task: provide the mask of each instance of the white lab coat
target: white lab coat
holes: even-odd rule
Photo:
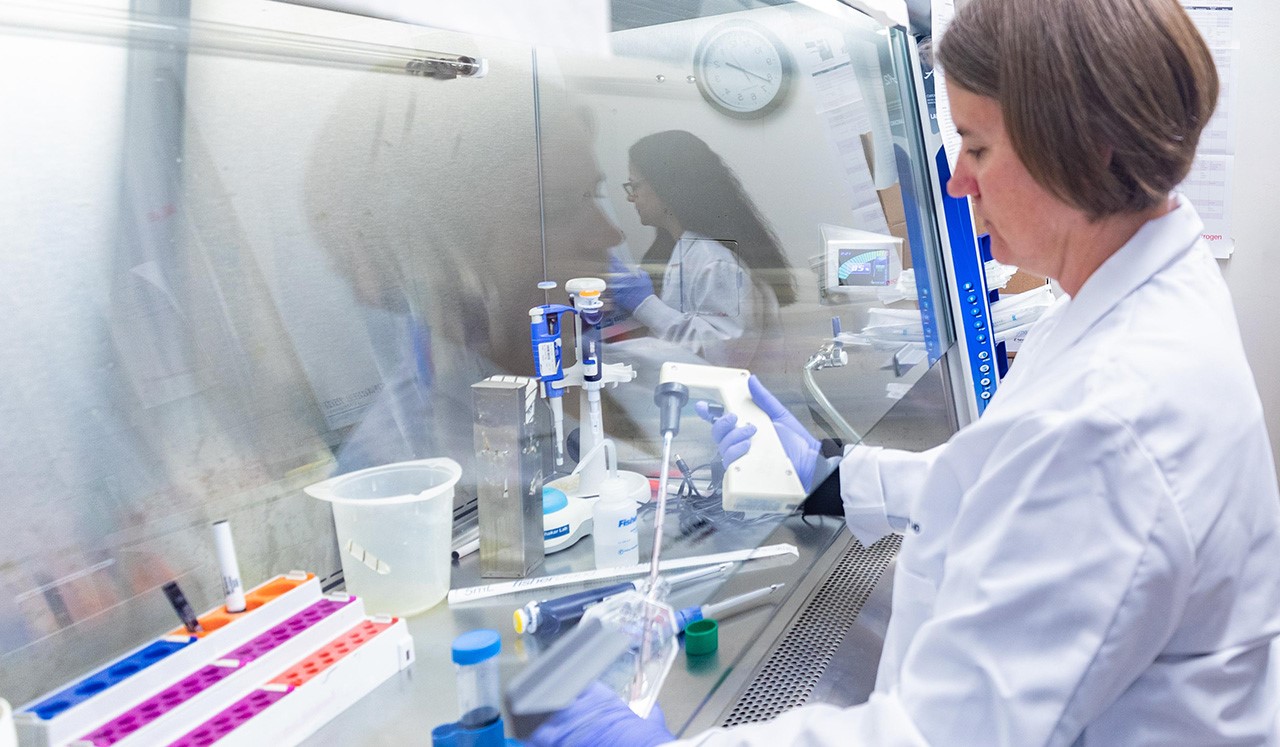
[[[778,304],[775,293],[766,283],[753,281],[749,268],[723,244],[687,230],[677,242],[664,272],[661,295],[647,297],[633,312],[633,318],[647,327],[656,337],[679,345],[711,364],[749,368],[757,356],[768,354],[761,349],[780,337]]]
[[[985,414],[940,447],[918,454],[864,447],[849,450],[839,468],[847,522],[865,544],[892,530],[905,533],[894,576],[893,607],[874,694],[867,703],[846,709],[818,706],[795,709],[766,724],[707,732],[689,743],[781,745],[1256,745],[1273,743],[1278,694],[1264,686],[1271,640],[1280,630],[1280,497],[1263,415],[1225,284],[1201,237],[1202,221],[1181,197],[1175,211],[1150,223],[1094,273],[1073,299],[1063,298],[1033,330]]]

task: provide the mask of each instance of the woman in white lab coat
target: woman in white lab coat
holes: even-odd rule
[[[790,267],[779,244],[728,165],[700,138],[684,130],[669,130],[642,137],[629,149],[629,176],[624,186],[642,224],[655,228],[655,238],[644,255],[641,269],[629,268],[615,258],[609,292],[616,304],[659,339],[673,343],[712,364],[747,368],[771,355],[766,346],[779,338],[779,308],[795,302],[796,293]]]
[[[918,454],[860,446],[848,449],[833,472],[814,441],[762,386],[752,393],[774,419],[794,464],[816,489],[808,508],[839,509],[864,545],[891,531],[904,534],[894,578],[892,614],[874,692],[867,703],[849,708],[804,706],[763,724],[707,732],[689,739],[695,744],[1054,745],[1255,745],[1275,743],[1279,697],[1272,687],[1268,653],[1280,625],[1280,495],[1262,412],[1225,284],[1201,237],[1202,223],[1188,200],[1171,191],[1185,177],[1219,90],[1211,56],[1177,0],[973,0],[959,12],[938,49],[963,145],[948,190],[970,199],[990,231],[995,259],[1055,278],[1066,293],[1034,329],[984,415],[940,447]],[[594,715],[575,705],[544,727],[542,743],[651,745],[670,738],[656,723],[632,717],[597,695]],[[713,427],[726,461],[745,452],[752,432],[726,416]]]

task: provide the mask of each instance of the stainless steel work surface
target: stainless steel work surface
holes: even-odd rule
[[[695,733],[707,728],[767,721],[788,710],[808,704],[821,703],[843,707],[862,703],[869,697],[874,685],[890,611],[893,561],[902,538],[894,534],[864,548],[848,534],[842,534],[817,563],[785,606],[752,641],[718,688],[707,696],[694,716],[682,726],[682,733]]]
[[[499,597],[451,606],[446,603],[407,620],[415,645],[417,661],[321,728],[308,740],[308,744],[395,745],[426,742],[432,727],[458,719],[453,665],[450,660],[450,644],[456,635],[475,628],[495,628],[502,636],[499,664],[505,684],[544,648],[535,638],[514,633],[511,613],[529,600],[561,596],[590,586],[581,584]],[[692,661],[681,652],[672,668],[659,699],[673,731],[688,723],[701,703],[735,667],[780,610],[793,604],[792,598],[808,587],[804,579],[837,537],[845,537],[842,520],[792,516],[775,525],[763,524],[720,529],[709,535],[670,539],[670,552],[663,557],[691,556],[786,542],[797,546],[799,558],[786,564],[773,560],[750,561],[725,580],[698,583],[674,592],[671,601],[676,608],[707,602],[778,582],[788,584],[781,594],[766,604],[721,621],[718,652]],[[538,576],[591,569],[593,561],[589,540],[549,557]],[[479,578],[478,557],[472,554],[453,567],[453,588],[463,588],[493,581]],[[651,514],[641,515],[642,522],[651,523]]]
[[[786,542],[798,547],[799,559],[785,566],[761,561],[743,568],[721,584],[706,583],[678,591],[671,600],[676,607],[717,600],[777,582],[787,583],[784,593],[763,605],[722,620],[717,653],[692,661],[680,653],[658,698],[674,734],[692,734],[711,727],[767,720],[789,708],[813,702],[844,706],[863,702],[871,693],[890,612],[893,560],[901,539],[892,535],[865,549],[846,531],[840,518],[791,516],[777,525],[727,526],[710,534],[672,540],[667,557],[702,554]],[[427,742],[432,727],[458,718],[449,646],[455,635],[481,626],[498,629],[504,642],[499,665],[507,682],[542,650],[537,641],[514,634],[510,614],[530,599],[555,597],[585,588],[580,585],[494,598],[487,601],[450,607],[446,604],[408,620],[418,660],[322,728],[309,740],[309,744],[392,745]],[[867,435],[870,442],[889,447],[929,448],[945,440],[955,429],[935,403],[944,384],[937,366]],[[590,540],[547,558],[538,576],[590,569],[593,564]],[[480,584],[478,556],[472,554],[453,568],[453,588]],[[653,512],[641,513],[642,552],[647,552]]]

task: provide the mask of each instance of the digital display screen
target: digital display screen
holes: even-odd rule
[[[839,248],[838,253],[837,276],[837,286],[844,287],[886,286],[891,284],[890,275],[890,249]]]

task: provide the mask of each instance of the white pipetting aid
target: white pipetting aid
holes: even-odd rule
[[[599,497],[592,508],[593,539],[596,568],[605,568],[639,564],[637,514],[636,503],[629,498],[626,480],[616,477],[609,477],[601,483]]]

